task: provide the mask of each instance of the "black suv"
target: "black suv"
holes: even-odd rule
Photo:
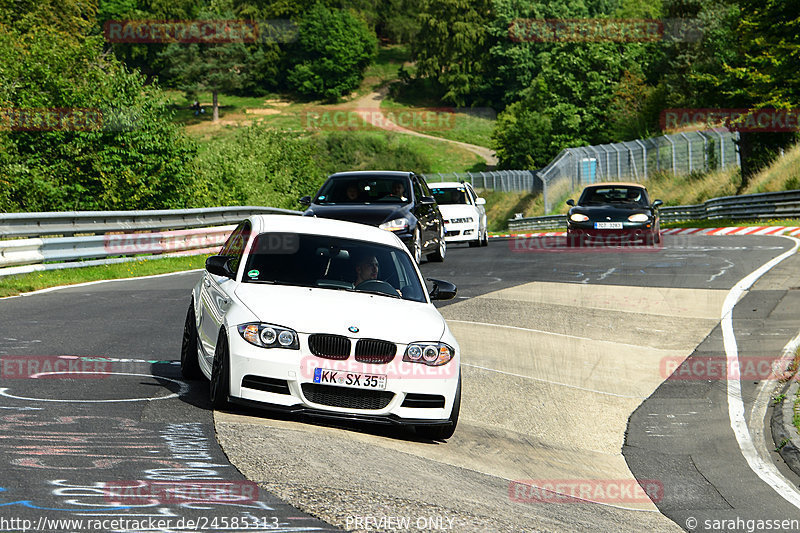
[[[395,233],[406,245],[418,264],[425,253],[430,261],[444,261],[446,250],[443,219],[438,206],[428,186],[422,177],[412,172],[390,171],[353,171],[331,174],[313,199],[308,195],[300,199],[301,204],[309,206],[303,215],[349,221],[375,226]]]

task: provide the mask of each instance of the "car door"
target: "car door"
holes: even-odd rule
[[[420,222],[422,233],[423,246],[426,248],[431,248],[438,245],[439,234],[441,222],[439,214],[438,208],[435,202],[426,204],[422,202],[422,197],[432,197],[432,193],[427,186],[421,177],[414,175],[412,178],[412,183],[416,213],[415,214]]]
[[[464,184],[468,192],[468,195],[470,199],[470,203],[473,205],[476,210],[478,218],[479,224],[479,230],[482,231],[486,229],[487,223],[487,218],[484,205],[481,205],[477,203],[478,196],[470,184]]]
[[[200,293],[200,301],[201,313],[198,333],[203,350],[203,356],[208,366],[212,362],[218,336],[231,301],[232,293],[235,287],[235,280],[224,276],[218,276],[205,271],[203,277]],[[230,265],[233,271],[237,272],[242,259],[245,246],[249,238],[251,225],[249,221],[243,221],[231,234],[219,253],[230,258]]]

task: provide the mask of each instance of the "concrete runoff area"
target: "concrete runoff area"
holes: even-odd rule
[[[532,282],[479,296],[441,308],[462,349],[463,387],[461,417],[455,435],[443,444],[415,440],[412,433],[309,423],[248,410],[245,414],[215,413],[218,440],[230,459],[244,475],[295,506],[330,523],[351,530],[376,530],[363,518],[409,517],[413,526],[417,520],[438,517],[454,531],[681,531],[680,527],[659,513],[648,497],[612,497],[611,489],[637,484],[621,453],[627,422],[632,412],[666,379],[665,369],[677,366],[716,326],[727,290],[679,289]],[[581,481],[593,488],[568,504],[559,499],[557,486]],[[529,492],[514,493],[515,481],[540,489],[555,488],[545,499],[528,498]]]

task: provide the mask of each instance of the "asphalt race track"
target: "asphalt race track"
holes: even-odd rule
[[[364,531],[748,531],[748,520],[800,520],[799,479],[781,464],[764,421],[775,380],[766,375],[746,374],[733,385],[725,373],[726,358],[758,363],[773,360],[800,329],[800,261],[793,255],[759,278],[724,319],[723,308],[738,301],[729,295],[738,282],[794,246],[792,239],[771,237],[664,237],[663,248],[644,250],[572,250],[517,241],[491,241],[488,248],[450,247],[444,264],[424,263],[423,275],[457,283],[458,298],[439,307],[461,345],[464,382],[461,417],[457,431],[447,442],[421,441],[410,431],[312,421],[242,408],[214,413],[207,405],[207,382],[184,382],[177,367],[183,321],[197,273],[93,284],[0,300],[0,465],[0,532],[36,528],[45,531],[319,531],[341,528]],[[182,482],[208,483],[202,494],[180,492]],[[732,406],[741,406],[746,426],[731,424]],[[92,529],[90,520],[129,519]],[[83,524],[55,524],[56,519],[84,520]]]

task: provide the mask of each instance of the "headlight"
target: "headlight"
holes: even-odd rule
[[[379,228],[390,231],[402,231],[408,229],[409,222],[407,218],[400,218],[385,222],[379,225]]]
[[[403,361],[425,364],[429,366],[441,366],[449,362],[453,358],[455,353],[453,348],[444,343],[438,342],[418,342],[409,344],[404,354]]]
[[[571,215],[570,216],[570,220],[574,222],[584,222],[589,220],[589,217],[583,214],[576,213]]]
[[[647,214],[641,213],[637,214],[633,214],[628,217],[628,221],[635,222],[647,222],[650,218]]]
[[[274,325],[262,323],[241,324],[237,328],[241,336],[248,342],[256,346],[264,348],[282,348],[299,350],[299,341],[297,333],[293,330]]]

